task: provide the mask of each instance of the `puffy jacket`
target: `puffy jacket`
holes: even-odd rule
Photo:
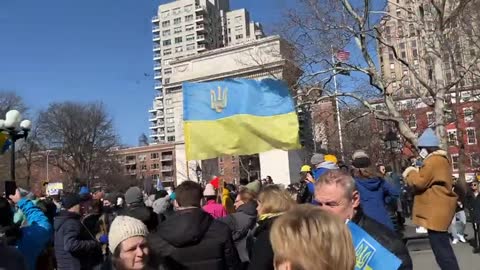
[[[238,207],[237,212],[229,215],[218,220],[228,225],[228,226],[232,232],[232,238],[234,242],[238,252],[241,262],[249,262],[249,259],[247,247],[247,237],[249,232],[255,227],[257,214],[257,202],[252,201]]]
[[[165,269],[200,270],[206,269],[213,270],[236,269],[240,263],[237,252],[232,239],[231,232],[227,225],[214,219],[213,217],[199,208],[192,208],[178,211],[163,222],[159,224],[157,232],[151,233],[148,237],[153,259],[162,261]]]
[[[23,197],[17,204],[19,208],[25,216],[27,222],[27,226],[22,227],[21,230],[22,237],[17,242],[17,248],[22,253],[26,260],[29,269],[36,269],[36,262],[38,257],[46,247],[48,242],[52,239],[52,234],[53,232],[52,227],[44,213],[29,200]]]
[[[57,269],[60,270],[65,269],[72,270],[95,269],[101,265],[103,260],[101,246],[80,222],[80,215],[69,211],[62,210],[54,220],[54,227],[55,231],[54,242],[55,253],[57,262]]]
[[[132,217],[142,221],[147,227],[150,232],[152,232],[156,230],[159,222],[158,219],[158,215],[154,212],[152,208],[146,206],[142,203],[143,204],[133,204],[125,208],[121,211],[120,211],[119,215],[124,215]]]
[[[394,231],[394,226],[387,210],[387,204],[395,200],[399,197],[399,191],[383,179],[379,178],[371,178],[367,179],[361,178],[355,178],[357,189],[360,195],[360,204],[364,212],[364,214],[370,217]]]
[[[170,206],[171,205],[170,198],[169,196],[166,196],[162,198],[159,198],[153,202],[152,208],[153,206],[153,211],[157,214],[165,214]]]
[[[204,206],[201,208],[206,212],[213,216],[211,217],[218,218],[225,217],[227,214],[227,212],[223,205],[218,203],[213,199],[214,200],[208,200]]]
[[[380,244],[396,256],[402,261],[402,265],[400,266],[399,270],[409,270],[413,269],[412,261],[409,252],[401,238],[401,236],[391,230],[382,224],[367,216],[363,214],[362,210],[359,209],[352,221],[359,226],[364,230]]]

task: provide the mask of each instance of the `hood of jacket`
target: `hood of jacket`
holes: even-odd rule
[[[380,178],[371,178],[367,179],[361,178],[356,178],[356,185],[370,191],[377,191],[381,189],[382,187],[382,183],[384,180]]]
[[[254,201],[250,201],[240,206],[236,211],[237,212],[241,212],[246,214],[250,216],[257,216],[257,212],[256,207],[257,209],[257,203]]]
[[[169,196],[165,196],[167,197],[160,198],[154,201],[152,205],[152,207],[155,213],[160,214],[165,212],[170,205],[170,200]]]
[[[65,222],[70,219],[75,219],[80,220],[80,214],[75,213],[64,210],[62,210],[54,219],[54,230],[57,231],[58,231]]]
[[[193,208],[191,209],[179,210],[172,216],[167,219],[158,226],[157,232],[159,236],[175,247],[181,247],[198,243],[202,240],[205,234],[214,220],[212,216],[199,208]]]
[[[429,154],[425,159],[425,160],[432,156],[442,156],[448,159],[448,153],[446,151],[442,150],[438,150],[436,151],[435,151]]]

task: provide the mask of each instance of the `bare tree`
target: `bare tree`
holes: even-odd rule
[[[76,181],[80,180],[88,183],[93,179],[98,178],[101,173],[109,169],[110,161],[115,158],[111,152],[113,147],[117,145],[117,137],[113,128],[112,119],[108,116],[102,103],[83,103],[65,102],[63,103],[53,103],[45,110],[40,113],[38,122],[39,128],[39,136],[43,144],[48,146],[56,152],[54,162],[56,166],[69,176],[71,181]]]
[[[39,140],[38,133],[38,125],[34,125],[27,138],[24,140],[18,142],[19,144],[17,155],[19,159],[20,166],[17,166],[17,181],[20,182],[20,186],[23,186],[28,188],[32,188],[31,182],[32,178],[32,167],[35,163],[39,161],[38,154],[43,148]]]
[[[138,141],[138,145],[141,146],[147,146],[149,145],[149,141],[147,135],[144,133],[142,133],[139,137]]]
[[[23,99],[14,92],[10,91],[0,91],[0,119],[4,119],[5,115],[9,110],[13,110],[14,109],[19,111],[23,113],[24,112],[26,111],[26,107],[23,101]]]

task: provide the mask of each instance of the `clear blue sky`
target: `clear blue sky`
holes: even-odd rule
[[[116,128],[123,144],[135,145],[139,135],[143,132],[148,133],[148,108],[151,107],[154,94],[152,77],[143,75],[152,73],[151,17],[155,14],[157,4],[171,1],[147,0],[0,0],[0,90],[12,90],[22,96],[33,114],[40,109],[47,107],[50,102],[70,100],[75,101],[103,101],[114,119]],[[231,0],[231,8],[248,8],[253,19],[264,24],[266,29],[271,29],[274,24],[280,20],[283,10],[294,1],[290,0]]]

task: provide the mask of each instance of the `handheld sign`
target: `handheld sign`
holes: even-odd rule
[[[397,270],[401,264],[401,260],[388,250],[379,243],[365,231],[354,223],[352,222],[348,222],[347,225],[349,228],[351,233],[356,254],[356,261],[355,270]]]
[[[59,182],[54,182],[56,183],[48,183],[47,186],[46,191],[47,195],[51,196],[54,195],[59,195],[60,191],[63,190],[63,183]]]

